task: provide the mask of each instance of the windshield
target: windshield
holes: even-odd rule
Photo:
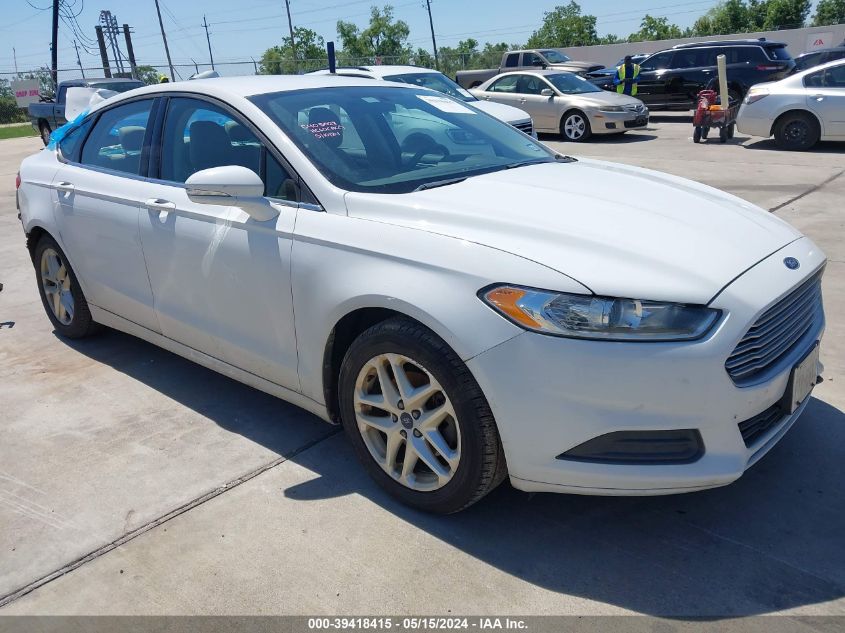
[[[331,87],[255,95],[249,99],[270,117],[334,185],[350,191],[378,193],[407,193],[440,181],[473,176],[536,162],[554,162],[555,154],[525,134],[457,100],[416,88],[368,87]]]
[[[405,83],[434,90],[466,102],[478,101],[479,100],[458,84],[441,73],[428,72],[426,73],[409,73],[385,76],[384,80],[400,83]]]
[[[540,53],[545,57],[548,62],[553,63],[564,63],[572,60],[566,55],[554,50],[541,50]]]
[[[569,73],[558,73],[554,74],[545,75],[545,79],[551,82],[555,87],[559,91],[563,94],[578,94],[596,92],[602,92],[602,90],[582,77]]]
[[[92,83],[91,87],[101,90],[108,90],[120,93],[144,86],[145,84],[139,81],[121,81],[117,82],[102,82]]]

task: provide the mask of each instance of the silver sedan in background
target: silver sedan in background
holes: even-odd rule
[[[796,74],[779,81],[754,85],[748,92],[738,115],[737,128],[741,133],[767,138],[773,135],[778,146],[787,150],[808,150],[820,140],[836,140],[845,141],[845,60],[837,60]]]
[[[649,112],[645,105],[637,98],[602,90],[583,78],[571,73],[552,70],[536,70],[505,73],[496,76],[470,92],[481,99],[518,107],[531,115],[536,132],[559,133],[566,140],[579,142],[587,139],[594,134],[611,134],[644,127],[648,124]]]

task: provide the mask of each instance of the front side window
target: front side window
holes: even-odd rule
[[[95,117],[91,116],[84,120],[82,124],[68,132],[58,144],[59,149],[62,157],[71,162],[80,162],[80,153],[82,146],[82,142],[90,129],[93,123]]]
[[[524,75],[520,77],[517,87],[517,92],[521,94],[535,95],[539,95],[543,89],[550,89],[547,83],[540,78],[534,75]]]
[[[487,88],[487,91],[492,92],[515,93],[517,92],[517,86],[521,75],[509,75],[496,81]]]
[[[824,86],[828,88],[845,88],[845,65],[839,65],[826,69],[824,72]]]
[[[296,199],[296,182],[266,148],[246,124],[215,104],[196,99],[178,97],[170,100],[165,120],[162,143],[160,179],[183,184],[192,174],[202,170],[220,166],[237,165],[250,169],[260,176],[265,184],[265,195],[290,200]]]
[[[80,159],[81,164],[137,175],[141,174],[141,164],[142,150],[153,102],[152,98],[123,104],[106,110],[99,116],[83,146]]]
[[[538,162],[555,162],[554,152],[506,124],[480,113],[462,102],[414,88],[384,87],[349,87],[343,86],[271,93],[253,96],[249,99],[273,120],[330,182],[341,188],[352,191],[378,193],[407,193],[445,180],[460,179]]]
[[[533,53],[523,53],[523,66],[528,67],[544,65],[544,60],[540,56]]]
[[[648,71],[659,70],[671,68],[673,53],[669,51],[665,52],[659,53],[648,58],[641,63],[641,70]]]
[[[519,62],[519,53],[509,54],[506,56],[505,65],[507,67],[517,67]]]

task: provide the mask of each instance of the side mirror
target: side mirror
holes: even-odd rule
[[[186,192],[190,200],[198,203],[222,206],[235,206],[241,208],[258,221],[267,221],[277,216],[278,212],[264,197],[264,183],[255,172],[245,167],[234,165],[228,165],[197,171],[186,180]]]
[[[537,67],[541,67],[545,68],[545,63],[540,59],[536,59],[536,58],[532,60],[532,66]]]
[[[554,95],[554,91],[549,88],[545,88],[541,90],[540,95],[546,97],[553,97]]]

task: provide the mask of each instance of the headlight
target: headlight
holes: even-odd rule
[[[622,341],[675,341],[696,339],[705,335],[719,319],[721,311],[702,306],[631,299],[551,292],[542,290],[513,286],[498,286],[480,291],[479,295],[489,306],[513,322],[527,329],[546,334],[568,337]]]
[[[744,100],[745,104],[752,104],[760,100],[769,94],[767,90],[763,89],[763,90],[758,89],[749,91]]]
[[[609,105],[605,106],[600,106],[598,111],[605,112],[624,112],[625,110],[622,106],[616,106]]]

